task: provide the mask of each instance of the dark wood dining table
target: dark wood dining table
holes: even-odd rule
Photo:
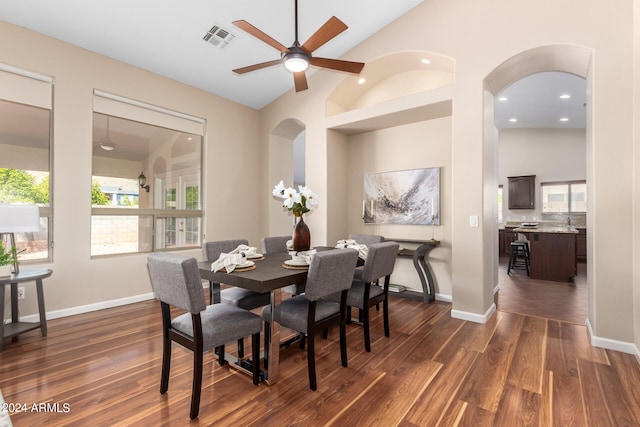
[[[254,261],[256,269],[242,271],[234,271],[228,274],[224,269],[217,272],[211,271],[211,261],[198,262],[201,279],[208,280],[218,286],[222,283],[243,288],[260,293],[270,293],[271,306],[276,306],[280,304],[282,299],[282,288],[288,285],[306,284],[308,268],[285,268],[284,263],[292,257],[287,253],[264,254],[264,259]],[[270,344],[267,371],[261,373],[264,382],[270,385],[274,384],[277,380],[279,372],[279,354],[281,338],[280,326],[273,317],[275,310],[271,310]],[[248,368],[250,364],[243,364],[238,360],[235,365],[250,374]],[[316,247],[318,251],[330,250],[334,247]],[[364,261],[359,258],[357,265],[363,265]],[[229,361],[236,361],[235,357],[228,356]]]
[[[262,293],[270,293],[272,306],[278,306],[282,299],[282,288],[288,285],[306,283],[308,268],[300,268],[292,269],[284,267],[284,262],[292,258],[286,253],[264,254],[264,259],[254,261],[256,268],[246,271],[234,271],[227,274],[225,269],[217,272],[211,271],[211,261],[199,262],[200,277],[214,283],[222,283]],[[270,385],[277,381],[279,369],[280,326],[272,317],[270,332],[270,344],[267,371],[262,373],[264,381]],[[273,317],[274,310],[271,311]],[[235,359],[230,357],[230,361]]]

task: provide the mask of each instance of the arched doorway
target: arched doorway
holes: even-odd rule
[[[585,79],[588,89],[590,84],[590,77],[591,51],[581,47],[560,45],[539,47],[522,53],[511,58],[495,69],[485,80],[485,105],[494,105],[495,97],[512,84],[524,78],[538,73],[551,72],[564,72]],[[499,132],[485,132],[485,146],[493,147],[493,156],[497,157],[499,137]],[[592,151],[590,147],[592,143],[591,130],[591,123],[587,120],[585,132],[585,138],[587,162],[587,170],[589,166],[588,156]],[[494,110],[485,108],[484,115],[484,123],[493,126],[494,122]],[[593,260],[588,260],[586,271],[586,288],[590,290],[592,285],[589,277],[589,266]],[[495,278],[500,280],[501,276],[498,270],[498,262],[494,267]],[[590,98],[591,91],[587,89],[586,94],[587,99],[586,106],[590,108]],[[592,200],[590,187],[587,182],[587,194],[588,200]],[[501,280],[509,280],[503,274]],[[586,176],[589,181],[589,173],[588,169]],[[591,117],[590,113],[585,113],[587,117]],[[495,230],[495,235],[498,236],[498,230]],[[586,320],[588,313],[582,320]],[[498,310],[501,305],[498,301]]]
[[[288,186],[303,185],[305,178],[305,164],[306,126],[301,121],[292,118],[281,121],[270,133],[269,142],[269,152],[268,175],[270,189],[281,180]],[[267,235],[283,235],[291,233],[292,221],[292,215],[283,213],[281,204],[275,203],[268,203],[267,210],[269,218],[267,226]]]

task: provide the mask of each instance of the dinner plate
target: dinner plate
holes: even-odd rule
[[[308,266],[309,264],[305,261],[300,261],[286,260],[285,259],[284,264],[291,266]]]
[[[264,255],[260,253],[254,253],[256,254],[247,255],[246,258],[249,259],[253,259],[262,258]]]
[[[245,261],[244,263],[236,265],[237,268],[244,268],[252,266],[255,264],[253,261]]]

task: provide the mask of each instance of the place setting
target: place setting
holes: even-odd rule
[[[218,259],[211,264],[211,271],[216,272],[223,270],[227,273],[248,271],[256,268],[255,262],[264,260],[264,254],[258,253],[256,248],[245,245],[240,245],[235,249],[228,253],[221,253]]]
[[[306,251],[290,251],[289,254],[292,258],[288,260],[285,260],[282,266],[287,269],[296,270],[304,270],[308,269],[312,258],[316,251],[315,249],[311,249]]]

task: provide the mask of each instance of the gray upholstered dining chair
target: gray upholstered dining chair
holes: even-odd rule
[[[216,304],[207,306],[196,259],[172,253],[153,253],[148,256],[148,270],[155,297],[160,301],[163,324],[163,352],[160,393],[165,394],[168,389],[171,359],[171,344],[173,340],[194,352],[193,379],[190,418],[196,418],[199,412],[202,378],[204,351],[217,348],[219,363],[224,364],[225,344],[252,335],[252,367],[253,383],[258,385],[259,377],[260,335],[262,324],[260,317],[246,310],[226,304]],[[188,312],[171,319],[170,306],[174,306]]]
[[[270,293],[260,293],[237,287],[229,287],[220,291],[220,284],[210,282],[210,303],[220,302],[248,310],[252,310],[270,304]],[[226,240],[206,242],[202,245],[203,260],[212,262],[218,259],[221,253],[228,253],[234,250],[240,245],[248,245],[248,240],[244,239],[237,239],[233,240]],[[243,340],[238,340],[238,357],[244,357],[244,344]]]
[[[312,390],[316,390],[317,386],[315,362],[315,349],[314,336],[335,325],[340,325],[340,346],[342,366],[347,367],[346,328],[346,304],[347,294],[351,284],[358,257],[358,252],[352,249],[335,249],[316,253],[313,257],[309,268],[305,293],[282,301],[280,305],[275,307],[274,318],[282,326],[307,335],[308,341],[307,350],[309,385]],[[265,321],[265,336],[269,337],[269,332],[272,306],[264,306],[262,316]],[[339,304],[321,298],[337,292],[341,295]],[[268,358],[269,342],[265,347],[265,359]]]
[[[363,326],[365,347],[366,352],[371,352],[370,335],[370,322],[369,309],[383,302],[383,312],[384,332],[386,337],[390,337],[388,301],[388,293],[390,277],[394,269],[399,247],[398,242],[386,241],[388,242],[375,243],[368,246],[368,254],[363,268],[355,270],[352,286],[349,291],[347,300],[348,312],[350,312],[350,307],[358,307]],[[328,297],[333,301],[340,301],[340,294],[334,294]],[[383,287],[378,286],[379,279],[384,277]]]
[[[288,251],[287,246],[287,242],[292,239],[291,235],[287,235],[285,236],[279,236],[265,237],[261,239],[261,248],[264,254],[275,253],[282,253]]]
[[[291,236],[274,236],[272,237],[265,237],[261,239],[261,244],[262,250],[264,254],[280,253],[284,253],[288,251],[287,246],[287,242],[291,240]],[[304,292],[305,284],[298,284],[296,285],[291,285],[283,287],[282,290],[286,292],[294,295],[298,295]]]
[[[357,234],[349,234],[348,240],[355,240],[359,244],[368,246],[375,243],[379,243],[384,241],[384,237],[380,235]]]

